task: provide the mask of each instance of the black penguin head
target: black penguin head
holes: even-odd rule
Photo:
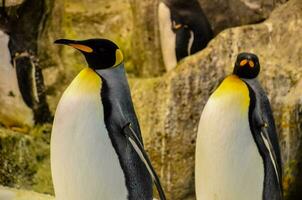
[[[260,71],[260,66],[258,57],[254,54],[250,53],[247,53],[243,52],[245,53],[240,53],[237,57],[234,68],[233,73],[241,78],[252,79],[257,77]]]
[[[60,39],[55,41],[55,44],[62,44],[66,45],[71,46],[82,52],[85,57],[89,67],[95,70],[101,69],[105,69],[113,67],[120,65],[123,61],[123,56],[122,52],[116,44],[109,40],[105,39],[92,39],[80,41],[70,40],[64,39]]]

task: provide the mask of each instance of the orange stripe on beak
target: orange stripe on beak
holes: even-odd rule
[[[85,45],[79,44],[69,44],[69,46],[71,46],[75,48],[84,52],[90,53],[93,52],[93,49]]]

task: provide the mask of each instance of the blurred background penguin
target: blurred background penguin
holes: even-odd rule
[[[213,38],[213,32],[206,16],[197,0],[162,0],[159,4],[158,10],[159,22],[160,38],[163,58],[166,69],[168,71],[175,67],[180,60],[189,55],[191,55],[205,48],[210,40]]]

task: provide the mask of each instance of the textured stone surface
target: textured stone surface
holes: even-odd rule
[[[6,129],[0,128],[0,185],[18,188],[31,189],[40,192],[52,194],[53,191],[50,172],[49,155],[49,146],[51,126],[49,125],[43,125],[30,130],[29,134],[27,135]]]
[[[162,59],[160,41],[159,33],[158,16],[158,5],[161,0],[155,0],[151,1],[145,0],[130,0],[131,8],[132,8],[134,28],[132,40],[132,44],[133,60],[135,67],[135,72],[137,76],[146,77],[152,77],[162,75],[165,71],[164,63]]]
[[[52,197],[48,195],[39,194],[31,191],[21,190],[14,189],[1,186],[0,187],[0,199],[3,200],[54,200],[54,197]]]
[[[257,23],[267,19],[274,8],[287,1],[288,0],[199,0],[200,4],[204,10],[210,22],[215,33],[217,33],[227,28],[247,24]]]
[[[37,126],[33,129],[29,133],[32,138],[33,138],[35,145],[36,159],[38,164],[38,168],[35,172],[33,179],[33,184],[31,189],[40,193],[54,194],[53,188],[50,167],[50,145],[51,125],[49,124],[45,124],[42,126]]]
[[[161,177],[169,199],[188,199],[194,197],[194,156],[196,132],[200,115],[207,98],[225,75],[231,73],[236,56],[239,52],[246,51],[254,52],[259,56],[262,68],[259,79],[267,92],[273,108],[280,138],[285,177],[286,196],[290,196],[291,191],[297,183],[294,177],[301,173],[301,160],[301,110],[299,102],[301,98],[295,90],[296,85],[302,78],[302,44],[300,40],[302,20],[302,2],[298,0],[292,0],[286,4],[275,10],[269,19],[261,24],[245,26],[224,31],[213,40],[205,50],[184,60],[177,68],[160,78],[146,79],[136,79],[131,81],[133,98],[145,138],[145,143],[155,166]],[[297,100],[291,100],[292,104],[288,104],[290,92]]]
[[[279,124],[280,129],[282,129],[281,135],[283,148],[286,151],[283,151],[283,160],[286,161],[284,167],[284,172],[286,175],[284,178],[284,187],[286,192],[285,194],[288,199],[300,199],[302,196],[302,181],[301,183],[302,177],[302,128],[302,79],[296,85],[286,96],[282,104],[281,115],[281,124]]]
[[[14,6],[19,5],[25,1],[23,0],[5,0],[5,6],[8,6],[6,7],[10,6]],[[3,1],[4,0],[0,0],[0,7],[2,7]]]
[[[10,131],[4,129],[0,129],[0,184],[8,186],[20,187],[29,188],[33,184],[32,180],[34,172],[37,170],[37,163],[34,151],[34,147],[33,140],[29,137],[22,134]]]

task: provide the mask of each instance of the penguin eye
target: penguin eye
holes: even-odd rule
[[[256,64],[252,61],[249,61],[249,65],[252,69],[255,65]]]
[[[240,64],[241,67],[247,64],[248,60],[247,62],[247,59],[245,59],[241,61]]]
[[[183,27],[184,26],[180,23],[175,22],[177,21],[173,21],[173,29],[176,30],[177,30]]]
[[[104,48],[98,48],[98,53],[102,54],[106,51],[105,50]]]

